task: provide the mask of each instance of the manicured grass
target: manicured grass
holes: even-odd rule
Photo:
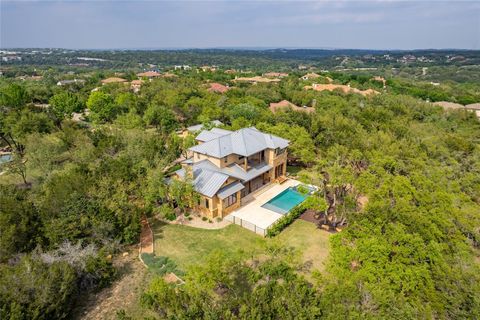
[[[299,219],[298,218],[295,222],[281,232],[276,238],[287,245],[295,248],[302,252],[304,260],[312,263],[312,269],[316,269],[322,271],[324,270],[324,265],[329,253],[329,238],[331,234],[323,230],[318,229],[315,224]]]
[[[312,268],[324,270],[323,263],[327,257],[329,248],[328,241],[330,234],[322,230],[317,229],[314,224],[301,220],[297,220],[279,235],[271,239],[264,238],[237,225],[230,225],[223,229],[217,230],[208,230],[178,225],[169,225],[158,222],[153,224],[155,254],[159,256],[166,256],[173,259],[181,269],[185,270],[188,265],[202,263],[211,251],[218,250],[232,254],[241,254],[250,255],[262,252],[264,244],[270,241],[277,241],[302,251],[304,260],[312,263]]]

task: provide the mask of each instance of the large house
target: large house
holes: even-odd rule
[[[182,169],[175,172],[176,178],[183,179],[190,177],[196,190],[201,196],[198,209],[209,218],[224,217],[234,210],[241,206],[242,199],[263,186],[272,182],[285,180],[287,160],[287,149],[289,141],[279,137],[261,132],[255,128],[251,127],[233,131],[216,128],[201,131],[197,138],[198,145],[190,148],[192,157],[182,162]]]

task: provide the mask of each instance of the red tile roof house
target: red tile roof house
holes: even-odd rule
[[[155,71],[146,71],[148,72],[139,73],[136,75],[140,78],[151,78],[160,77],[161,75],[161,74]]]
[[[263,76],[269,78],[280,78],[287,77],[288,75],[288,73],[274,72],[267,72],[269,73],[264,73]]]
[[[228,87],[218,83],[211,83],[209,88],[207,90],[210,92],[220,93],[224,93],[231,89],[231,88]]]
[[[277,103],[270,103],[270,107],[269,105],[270,110],[274,113],[280,111],[288,109],[291,109],[295,111],[300,111],[309,113],[314,111],[314,107],[300,107],[286,100],[283,100]]]

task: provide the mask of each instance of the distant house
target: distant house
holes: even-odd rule
[[[237,73],[237,71],[233,69],[227,69],[229,70],[225,70],[224,73],[227,74],[233,74]]]
[[[72,80],[62,80],[57,82],[57,86],[61,86],[74,84],[78,84],[82,85],[86,82],[85,81],[84,79],[74,79]]]
[[[130,86],[134,93],[140,92],[139,91],[144,81],[142,80],[132,80],[130,84]]]
[[[269,78],[280,78],[287,77],[288,75],[288,73],[274,72],[266,72],[268,73],[264,73],[263,76]]]
[[[258,83],[271,83],[280,82],[281,80],[277,78],[268,78],[257,76],[253,76],[255,77],[237,77],[232,81],[241,82],[247,82],[255,84]]]
[[[145,72],[139,73],[136,75],[140,78],[147,78],[151,79],[156,78],[161,76],[162,75],[158,72],[154,71],[147,71]]]
[[[231,89],[229,87],[218,83],[211,83],[208,89],[207,89],[209,92],[222,93],[222,94],[226,92]]]
[[[316,79],[320,77],[321,76],[315,73],[308,73],[301,77],[302,80],[309,80]]]
[[[198,125],[194,125],[187,128],[187,131],[192,133],[205,129],[205,125],[203,124],[196,124]],[[222,126],[223,124],[221,121],[217,120],[213,120],[207,125],[211,126],[215,126],[214,127],[218,126]]]
[[[386,88],[386,79],[380,76],[375,76],[370,80],[379,81],[377,82],[382,82],[383,86],[383,88]]]
[[[201,66],[200,69],[204,72],[210,71],[211,72],[215,72],[217,70],[217,66]]]
[[[123,83],[127,82],[127,80],[122,78],[116,77],[111,77],[103,80],[101,80],[102,85],[114,83]]]
[[[191,67],[188,65],[175,65],[174,68],[174,70],[191,70]]]
[[[242,205],[242,201],[247,195],[272,182],[285,180],[287,159],[287,149],[289,141],[279,137],[261,132],[252,126],[235,131],[231,131],[215,128],[207,131],[203,131],[196,137],[199,144],[189,149],[193,156],[182,162],[182,168],[175,172],[175,179],[181,179],[190,178],[195,189],[201,196],[198,207],[199,211],[211,219],[217,217],[224,217],[228,214]]]
[[[362,90],[355,88],[354,88],[349,85],[326,84],[315,84],[315,83],[311,85],[313,86],[306,86],[303,88],[307,90],[312,89],[318,91],[330,91],[339,90],[346,94],[349,93],[355,93],[360,94],[364,96],[366,96],[374,94],[379,94],[379,92],[375,90],[371,89]]]
[[[277,103],[270,103],[269,109],[274,113],[278,112],[279,111],[284,111],[290,109],[296,111],[298,111],[310,113],[314,111],[314,107],[305,107],[307,106],[301,107],[297,106],[289,101],[285,100],[283,100]]]
[[[160,76],[163,78],[174,78],[178,77],[178,76],[172,73],[165,73]]]

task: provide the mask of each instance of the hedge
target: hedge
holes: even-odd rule
[[[291,211],[275,222],[267,231],[267,237],[273,237],[277,235],[284,229],[288,226],[302,214],[306,211],[307,208],[303,205],[303,202],[291,209]]]

